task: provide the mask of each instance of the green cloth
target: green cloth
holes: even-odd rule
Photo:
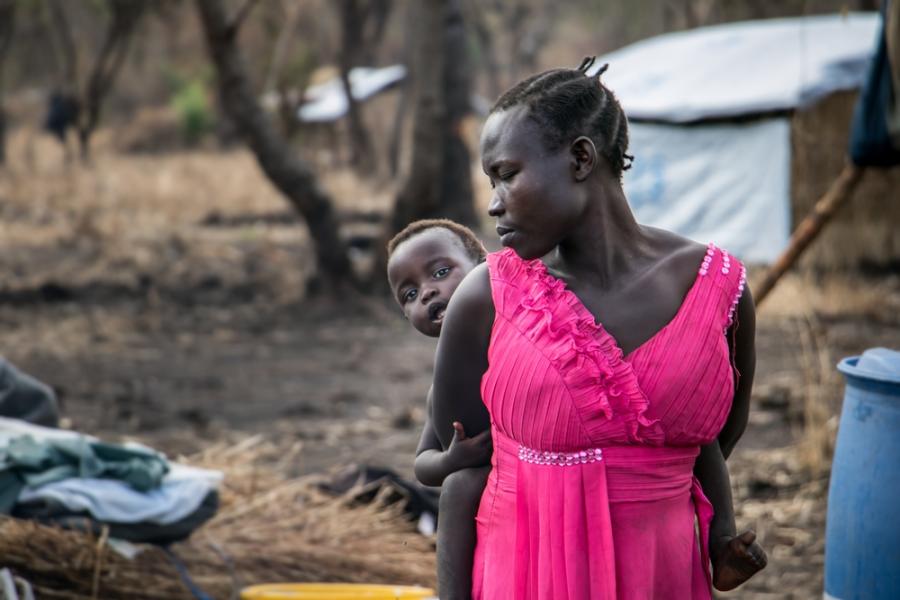
[[[84,438],[76,440],[53,440],[37,441],[30,436],[26,435],[11,440],[6,448],[0,450],[0,513],[9,514],[16,502],[20,492],[26,486],[36,486],[73,477],[114,479],[122,481],[139,491],[147,491],[158,487],[169,469],[167,461],[161,456],[151,451],[100,442],[91,442]]]

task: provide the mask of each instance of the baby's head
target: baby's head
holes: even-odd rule
[[[388,244],[387,274],[392,293],[402,308],[404,315],[418,331],[431,337],[439,336],[447,304],[464,276],[485,258],[486,249],[470,229],[452,221],[443,219],[430,219],[413,222],[395,236]]]

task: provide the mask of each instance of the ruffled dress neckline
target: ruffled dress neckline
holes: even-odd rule
[[[602,437],[601,431],[612,421],[623,425],[625,435],[633,443],[659,443],[663,437],[656,420],[644,416],[650,405],[633,368],[615,339],[597,320],[562,280],[550,274],[544,263],[537,259],[526,262],[510,249],[504,249],[494,260],[514,269],[516,264],[526,272],[521,282],[529,288],[523,291],[515,320],[521,320],[522,330],[528,332],[529,337],[542,340],[548,356],[564,380],[573,402],[584,417],[586,429],[591,437]]]

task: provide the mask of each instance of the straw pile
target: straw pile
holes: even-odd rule
[[[173,546],[174,553],[182,560],[195,583],[215,599],[236,598],[239,588],[256,583],[284,581],[323,581],[413,584],[434,586],[435,561],[432,541],[418,534],[399,504],[386,504],[383,493],[368,505],[354,503],[355,491],[337,499],[319,491],[313,478],[289,479],[280,475],[278,466],[261,467],[259,463],[280,451],[255,437],[235,446],[217,446],[190,460],[193,465],[222,469],[226,474],[219,513],[185,542]],[[130,561],[107,546],[104,535],[94,536],[8,518],[0,520],[0,562],[31,582],[39,598],[92,599],[189,599],[193,597],[162,550],[151,546],[142,546],[143,551]],[[281,452],[282,466],[290,461],[292,454]]]

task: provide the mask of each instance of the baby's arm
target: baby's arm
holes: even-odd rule
[[[427,416],[416,452],[414,467],[415,474],[420,483],[429,486],[440,486],[448,474],[444,459],[444,451],[434,430],[432,419],[432,393],[429,389],[427,401]]]
[[[713,568],[713,580],[716,588],[725,591],[737,587],[766,565],[767,559],[764,551],[755,541],[755,533],[748,530],[737,536],[729,474],[725,461],[746,428],[749,411],[750,395],[755,367],[755,311],[748,287],[739,302],[735,323],[728,333],[733,352],[732,359],[738,374],[732,407],[725,425],[716,440],[702,448],[695,464],[694,473],[714,509],[714,514],[710,529],[709,549]]]
[[[471,438],[466,437],[464,429],[460,423],[453,423],[454,434],[448,449],[444,451],[434,429],[432,417],[432,395],[430,390],[427,401],[427,417],[417,451],[414,466],[415,475],[422,485],[440,486],[448,475],[465,468],[483,466],[489,463],[492,449],[489,429]]]

